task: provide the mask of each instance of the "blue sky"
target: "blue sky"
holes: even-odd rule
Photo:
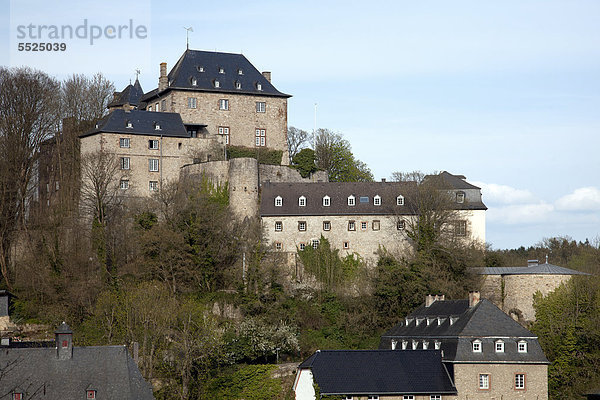
[[[8,0],[0,0],[2,15],[0,22],[0,65],[10,65],[16,44],[10,22],[27,17],[38,24],[47,23],[48,15],[76,25],[84,18],[104,23],[133,18],[148,25],[150,34],[146,40],[110,42],[78,46],[76,54],[30,58],[26,62],[61,78],[69,74],[102,71],[121,89],[141,70],[140,80],[145,91],[157,86],[159,62],[166,61],[171,68],[185,48],[185,27],[194,27],[190,37],[190,48],[242,53],[260,70],[272,70],[274,84],[282,91],[293,95],[289,102],[289,124],[309,131],[314,127],[315,102],[317,106],[317,126],[340,132],[351,142],[355,154],[369,165],[377,178],[388,177],[394,171],[446,171],[464,175],[483,189],[484,202],[488,205],[487,238],[494,249],[533,245],[548,236],[567,235],[579,240],[600,238],[600,134],[600,1],[426,1],[261,1],[195,2],[172,0],[167,3],[149,0],[112,6],[103,0],[101,9],[94,9],[92,1],[64,1],[46,10],[41,0],[13,0],[22,7],[13,5],[12,19]]]

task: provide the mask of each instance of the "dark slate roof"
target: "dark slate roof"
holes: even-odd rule
[[[111,133],[117,133],[137,135],[166,136],[164,137],[191,137],[182,121],[180,114],[176,113],[160,112],[153,112],[141,110],[135,110],[127,111],[120,109],[113,111],[96,123],[96,128],[79,136],[85,137],[104,132]],[[156,123],[160,124],[161,129],[156,131],[155,127]],[[127,128],[127,121],[132,123],[133,128]]]
[[[142,97],[144,93],[137,77],[134,85],[130,84],[121,92],[117,98],[109,103],[107,107],[119,107],[128,104],[135,106],[139,105]]]
[[[327,182],[305,183],[272,183],[264,182],[261,189],[261,203],[260,210],[261,216],[342,215],[414,215],[416,207],[410,199],[416,188],[415,182]],[[405,205],[401,206],[396,205],[396,198],[400,195],[405,196]],[[283,200],[281,208],[274,205],[276,196],[281,196]],[[349,206],[347,200],[350,195],[355,195],[355,206]],[[298,201],[300,196],[306,196],[306,206],[300,207]],[[381,198],[381,206],[375,206],[373,198],[378,194]],[[330,206],[323,206],[323,199],[326,195],[330,197]],[[361,202],[360,197],[368,197],[368,202]]]
[[[407,316],[404,321],[395,326],[383,335],[380,344],[380,348],[390,348],[390,340],[440,340],[445,359],[457,362],[466,361],[546,363],[546,359],[535,335],[523,327],[502,311],[487,299],[482,299],[473,307],[469,307],[468,300],[456,300],[436,301],[428,307],[421,306]],[[504,338],[506,342],[506,352],[498,354],[494,351],[493,342],[499,338]],[[483,341],[483,353],[472,353],[472,341],[476,338]],[[515,344],[520,340],[525,340],[528,344],[528,353],[517,353]]]
[[[10,399],[14,390],[25,392],[24,399],[33,398],[35,393],[40,394],[43,389],[47,392],[43,398],[49,400],[84,399],[87,389],[96,390],[98,399],[150,400],[154,398],[150,385],[145,382],[132,358],[128,354],[125,346],[95,346],[91,347],[74,347],[72,359],[58,360],[56,348],[0,348],[0,370],[4,371],[0,384],[0,393],[8,393],[0,399]]]
[[[168,75],[169,87],[162,92],[175,89],[223,93],[239,93],[265,96],[288,97],[292,96],[278,91],[248,60],[244,55],[240,54],[193,50],[188,49],[182,55]],[[160,93],[151,92],[142,97],[142,101],[148,101]],[[219,81],[219,88],[215,88],[214,83],[215,79]],[[192,86],[192,78],[196,78],[197,86]],[[236,89],[236,82],[241,83],[241,89]],[[263,90],[257,90],[257,83],[261,84]],[[223,67],[224,73],[218,71]],[[204,72],[199,72],[202,66]]]
[[[474,185],[473,185],[466,181],[466,177],[462,175],[455,175],[450,173],[446,171],[442,171],[438,176],[442,179],[444,183],[454,189],[481,189]]]
[[[483,275],[556,275],[590,275],[590,274],[546,263],[525,267],[492,267],[476,268],[476,273]]]
[[[320,394],[327,395],[341,394],[356,395],[449,394],[456,394],[456,389],[453,385],[446,369],[442,362],[440,351],[358,350],[326,350],[318,351],[301,364],[298,369],[311,369],[315,383],[319,384]]]

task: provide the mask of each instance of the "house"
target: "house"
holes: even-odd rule
[[[416,200],[417,184],[413,182],[327,182],[303,183],[263,182],[261,188],[260,215],[267,238],[274,250],[292,254],[309,246],[318,247],[321,236],[328,239],[333,247],[339,249],[342,255],[357,254],[365,260],[375,261],[381,248],[397,254],[405,251],[408,245],[407,228],[416,221],[419,205]],[[464,177],[443,172],[439,177],[449,181],[451,185],[440,186],[441,190],[454,190],[451,204],[457,218],[450,222],[452,226],[451,232],[457,240],[480,243],[485,241],[485,206],[482,201],[480,189],[464,181]]]
[[[158,113],[134,109],[128,110],[116,109],[95,124],[95,129],[80,135],[80,149],[83,163],[86,156],[101,151],[114,156],[114,162],[118,162],[118,174],[115,178],[118,182],[120,195],[130,197],[147,197],[160,188],[162,183],[179,179],[180,170],[183,165],[192,163],[196,159],[207,158],[213,151],[215,140],[205,140],[187,130],[179,114],[167,112]]]
[[[590,275],[586,273],[550,264],[549,265],[547,257],[545,263],[540,263],[536,260],[529,260],[527,266],[517,267],[490,267],[474,269],[476,273],[482,275],[483,281],[481,290],[483,295],[516,320],[523,324],[527,324],[535,321],[535,310],[533,306],[533,298],[535,293],[540,292],[542,296],[546,296],[572,277],[578,275]]]
[[[318,399],[317,394],[341,396],[345,400],[382,400],[386,399],[419,400],[447,400],[456,398],[457,393],[446,367],[442,362],[441,352],[433,350],[400,351],[392,350],[319,350],[299,365],[293,388],[297,400],[309,400]]]
[[[468,300],[445,300],[444,296],[427,296],[425,303],[407,316],[402,322],[381,336],[380,349],[386,349],[410,351],[427,350],[441,350],[442,362],[446,365],[457,391],[457,399],[548,399],[547,376],[548,363],[536,336],[516,322],[491,302],[480,298],[479,292],[470,292]]]
[[[73,346],[73,333],[67,324],[63,322],[55,332],[56,341],[47,343],[31,343],[21,342],[7,343],[3,340],[0,350],[0,400],[22,400],[38,398],[53,400],[72,399],[103,399],[148,400],[154,399],[151,386],[143,378],[134,361],[129,355],[125,346],[91,346],[83,347]]]
[[[187,49],[181,56],[171,71],[167,74],[167,63],[161,63],[158,87],[142,96],[139,108],[155,112],[171,112],[180,114],[182,119],[188,130],[212,137],[221,137],[221,142],[227,145],[242,146],[250,148],[278,150],[283,153],[282,164],[290,164],[287,146],[287,99],[291,96],[278,91],[271,82],[271,72],[260,73],[243,54],[191,50]]]
[[[142,96],[145,94],[137,77],[136,80],[132,86],[131,82],[123,91],[114,93],[114,97],[112,101],[107,106],[110,112],[111,112],[117,109],[122,109],[126,111],[134,109],[138,109]]]

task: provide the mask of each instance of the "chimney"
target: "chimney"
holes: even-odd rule
[[[269,71],[263,71],[262,74],[264,78],[266,78],[269,83],[271,82],[271,72]]]
[[[539,265],[539,261],[536,259],[532,259],[527,261],[528,267],[538,266]]]
[[[381,182],[384,183],[386,182],[386,178],[381,178]]]
[[[470,292],[469,293],[469,307],[471,308],[475,306],[479,303],[480,299],[480,292],[478,291],[472,291]]]
[[[72,358],[73,349],[73,345],[72,341],[73,333],[69,326],[63,321],[59,328],[55,332],[55,340],[57,352],[57,358],[60,360],[67,360]]]
[[[433,295],[430,294],[425,297],[425,307],[427,307],[431,306],[436,299]]]
[[[168,86],[167,68],[167,64],[168,63],[164,62],[160,64],[160,72],[158,88],[158,92],[165,90]]]

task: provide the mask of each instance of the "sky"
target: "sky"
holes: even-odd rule
[[[288,104],[288,124],[303,129],[326,128],[341,133],[351,144],[355,155],[370,167],[376,179],[389,178],[393,171],[445,171],[466,176],[468,181],[482,188],[483,200],[488,207],[486,239],[494,250],[535,245],[547,237],[562,236],[595,242],[600,239],[600,15],[600,1],[561,0],[449,1],[297,1],[271,0],[208,2],[139,0],[130,4],[113,0],[87,1],[0,0],[0,66],[29,65],[63,79],[71,74],[103,72],[121,91],[141,71],[139,78],[145,92],[157,87],[160,62],[167,62],[169,70],[186,48],[186,27],[192,27],[188,38],[192,49],[242,53],[261,71],[272,71],[272,81],[279,90],[292,95]],[[18,42],[37,42],[33,37],[18,38],[18,25],[82,25],[85,20],[102,28],[132,22],[131,27],[144,26],[146,36],[96,39],[64,40],[69,47],[66,52],[18,52]]]

